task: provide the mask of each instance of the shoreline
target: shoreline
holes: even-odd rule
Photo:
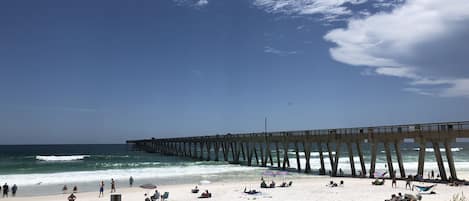
[[[211,192],[213,196],[210,200],[268,200],[272,201],[281,200],[294,200],[351,201],[355,200],[372,201],[389,199],[391,194],[406,193],[416,193],[405,188],[405,181],[397,181],[397,188],[392,188],[388,179],[383,186],[374,186],[370,184],[373,179],[365,178],[332,177],[326,176],[311,176],[304,177],[287,177],[285,181],[293,181],[293,185],[287,188],[259,189],[260,180],[257,178],[239,180],[219,181],[208,184],[198,185],[201,192],[207,189]],[[197,198],[200,194],[193,194],[189,191],[197,184],[175,184],[171,185],[162,185],[158,186],[159,193],[169,192],[169,200],[179,201],[188,200],[201,200]],[[445,184],[437,184],[434,190],[438,194],[422,194],[423,200],[434,201],[447,200],[455,194],[460,192],[469,190],[469,186],[452,187]],[[135,186],[131,188],[117,188],[117,193],[122,195],[122,200],[144,200],[144,193],[152,194],[155,190],[148,190]],[[10,198],[10,200],[23,201],[33,200],[42,201],[60,201],[67,200],[68,194],[55,194],[43,196],[29,196]],[[77,193],[77,201],[94,201],[109,200],[110,194],[107,188],[104,197],[98,198],[98,191]],[[245,187],[248,189],[256,189],[262,193],[254,196],[245,194],[243,192]],[[341,179],[345,183],[343,187],[329,187],[325,186],[332,180],[338,184]],[[281,183],[283,179],[276,177],[277,187]],[[431,183],[413,182],[413,184],[428,185]],[[272,178],[266,178],[266,182],[270,182]]]

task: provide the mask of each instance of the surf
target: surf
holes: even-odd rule
[[[34,158],[36,158],[36,160],[45,161],[72,161],[83,160],[86,158],[91,157],[88,155],[78,155],[60,156],[50,155],[48,156],[38,155]]]

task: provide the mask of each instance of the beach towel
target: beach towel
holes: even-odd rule
[[[418,191],[422,192],[426,192],[430,190],[435,186],[436,186],[435,183],[434,185],[426,186],[422,186],[414,185],[415,189],[416,187]]]

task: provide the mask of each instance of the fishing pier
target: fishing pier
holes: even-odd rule
[[[249,166],[271,167],[285,170],[295,168],[298,172],[312,173],[310,161],[313,149],[319,153],[319,174],[325,175],[328,168],[330,176],[338,176],[339,156],[348,156],[350,164],[350,176],[357,177],[374,176],[378,151],[378,146],[384,149],[386,157],[387,167],[390,177],[406,178],[406,170],[401,152],[401,144],[406,143],[414,143],[418,148],[418,160],[417,175],[423,176],[426,154],[426,148],[433,148],[438,169],[441,180],[448,181],[449,175],[453,179],[458,179],[451,148],[458,138],[469,138],[469,121],[462,122],[449,122],[383,126],[348,128],[269,132],[264,132],[233,134],[213,135],[190,137],[132,140],[126,141],[137,148],[149,152],[205,160],[224,161],[235,164],[243,164]],[[289,150],[293,150],[296,161],[296,167],[290,167]],[[369,161],[365,161],[364,152],[365,146],[369,151]],[[359,157],[359,167],[355,167],[354,155]],[[302,169],[300,158],[304,153],[305,165]],[[393,167],[393,154],[399,167]],[[325,160],[329,160],[330,167],[325,167]],[[442,155],[441,147],[445,151]],[[368,162],[370,167],[365,167]],[[448,172],[445,167],[450,167]]]

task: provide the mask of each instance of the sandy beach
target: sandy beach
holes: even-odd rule
[[[189,184],[158,186],[159,192],[169,192],[169,200],[177,201],[200,200],[255,200],[278,201],[292,200],[299,201],[358,201],[373,201],[389,199],[391,194],[406,193],[416,193],[416,191],[405,190],[405,181],[398,181],[397,188],[392,188],[389,180],[382,186],[371,186],[372,179],[344,178],[331,178],[338,183],[341,179],[345,183],[343,187],[327,187],[326,185],[331,179],[330,177],[318,176],[312,176],[304,178],[291,178],[294,184],[290,187],[286,188],[260,189],[258,180],[230,181],[210,183],[211,184],[198,185],[201,191],[208,189],[212,194],[212,198],[204,199],[197,198],[200,194],[194,194],[189,191],[196,184]],[[445,184],[439,184],[434,188],[435,194],[422,194],[423,201],[436,201],[449,200],[452,195],[463,192],[469,193],[469,186],[459,187],[452,187]],[[131,188],[118,188],[117,193],[122,194],[122,200],[131,201],[145,200],[144,194],[155,192],[152,190],[148,190],[137,187]],[[67,200],[68,194],[59,194],[57,195],[9,198],[8,200],[23,201],[35,200],[38,201],[62,201]],[[98,192],[92,192],[76,193],[77,201],[96,201],[109,200],[110,196],[109,189],[106,189],[105,196],[98,199]],[[262,191],[257,195],[248,195],[242,192],[245,187]],[[429,185],[424,183],[414,182],[413,184]]]

